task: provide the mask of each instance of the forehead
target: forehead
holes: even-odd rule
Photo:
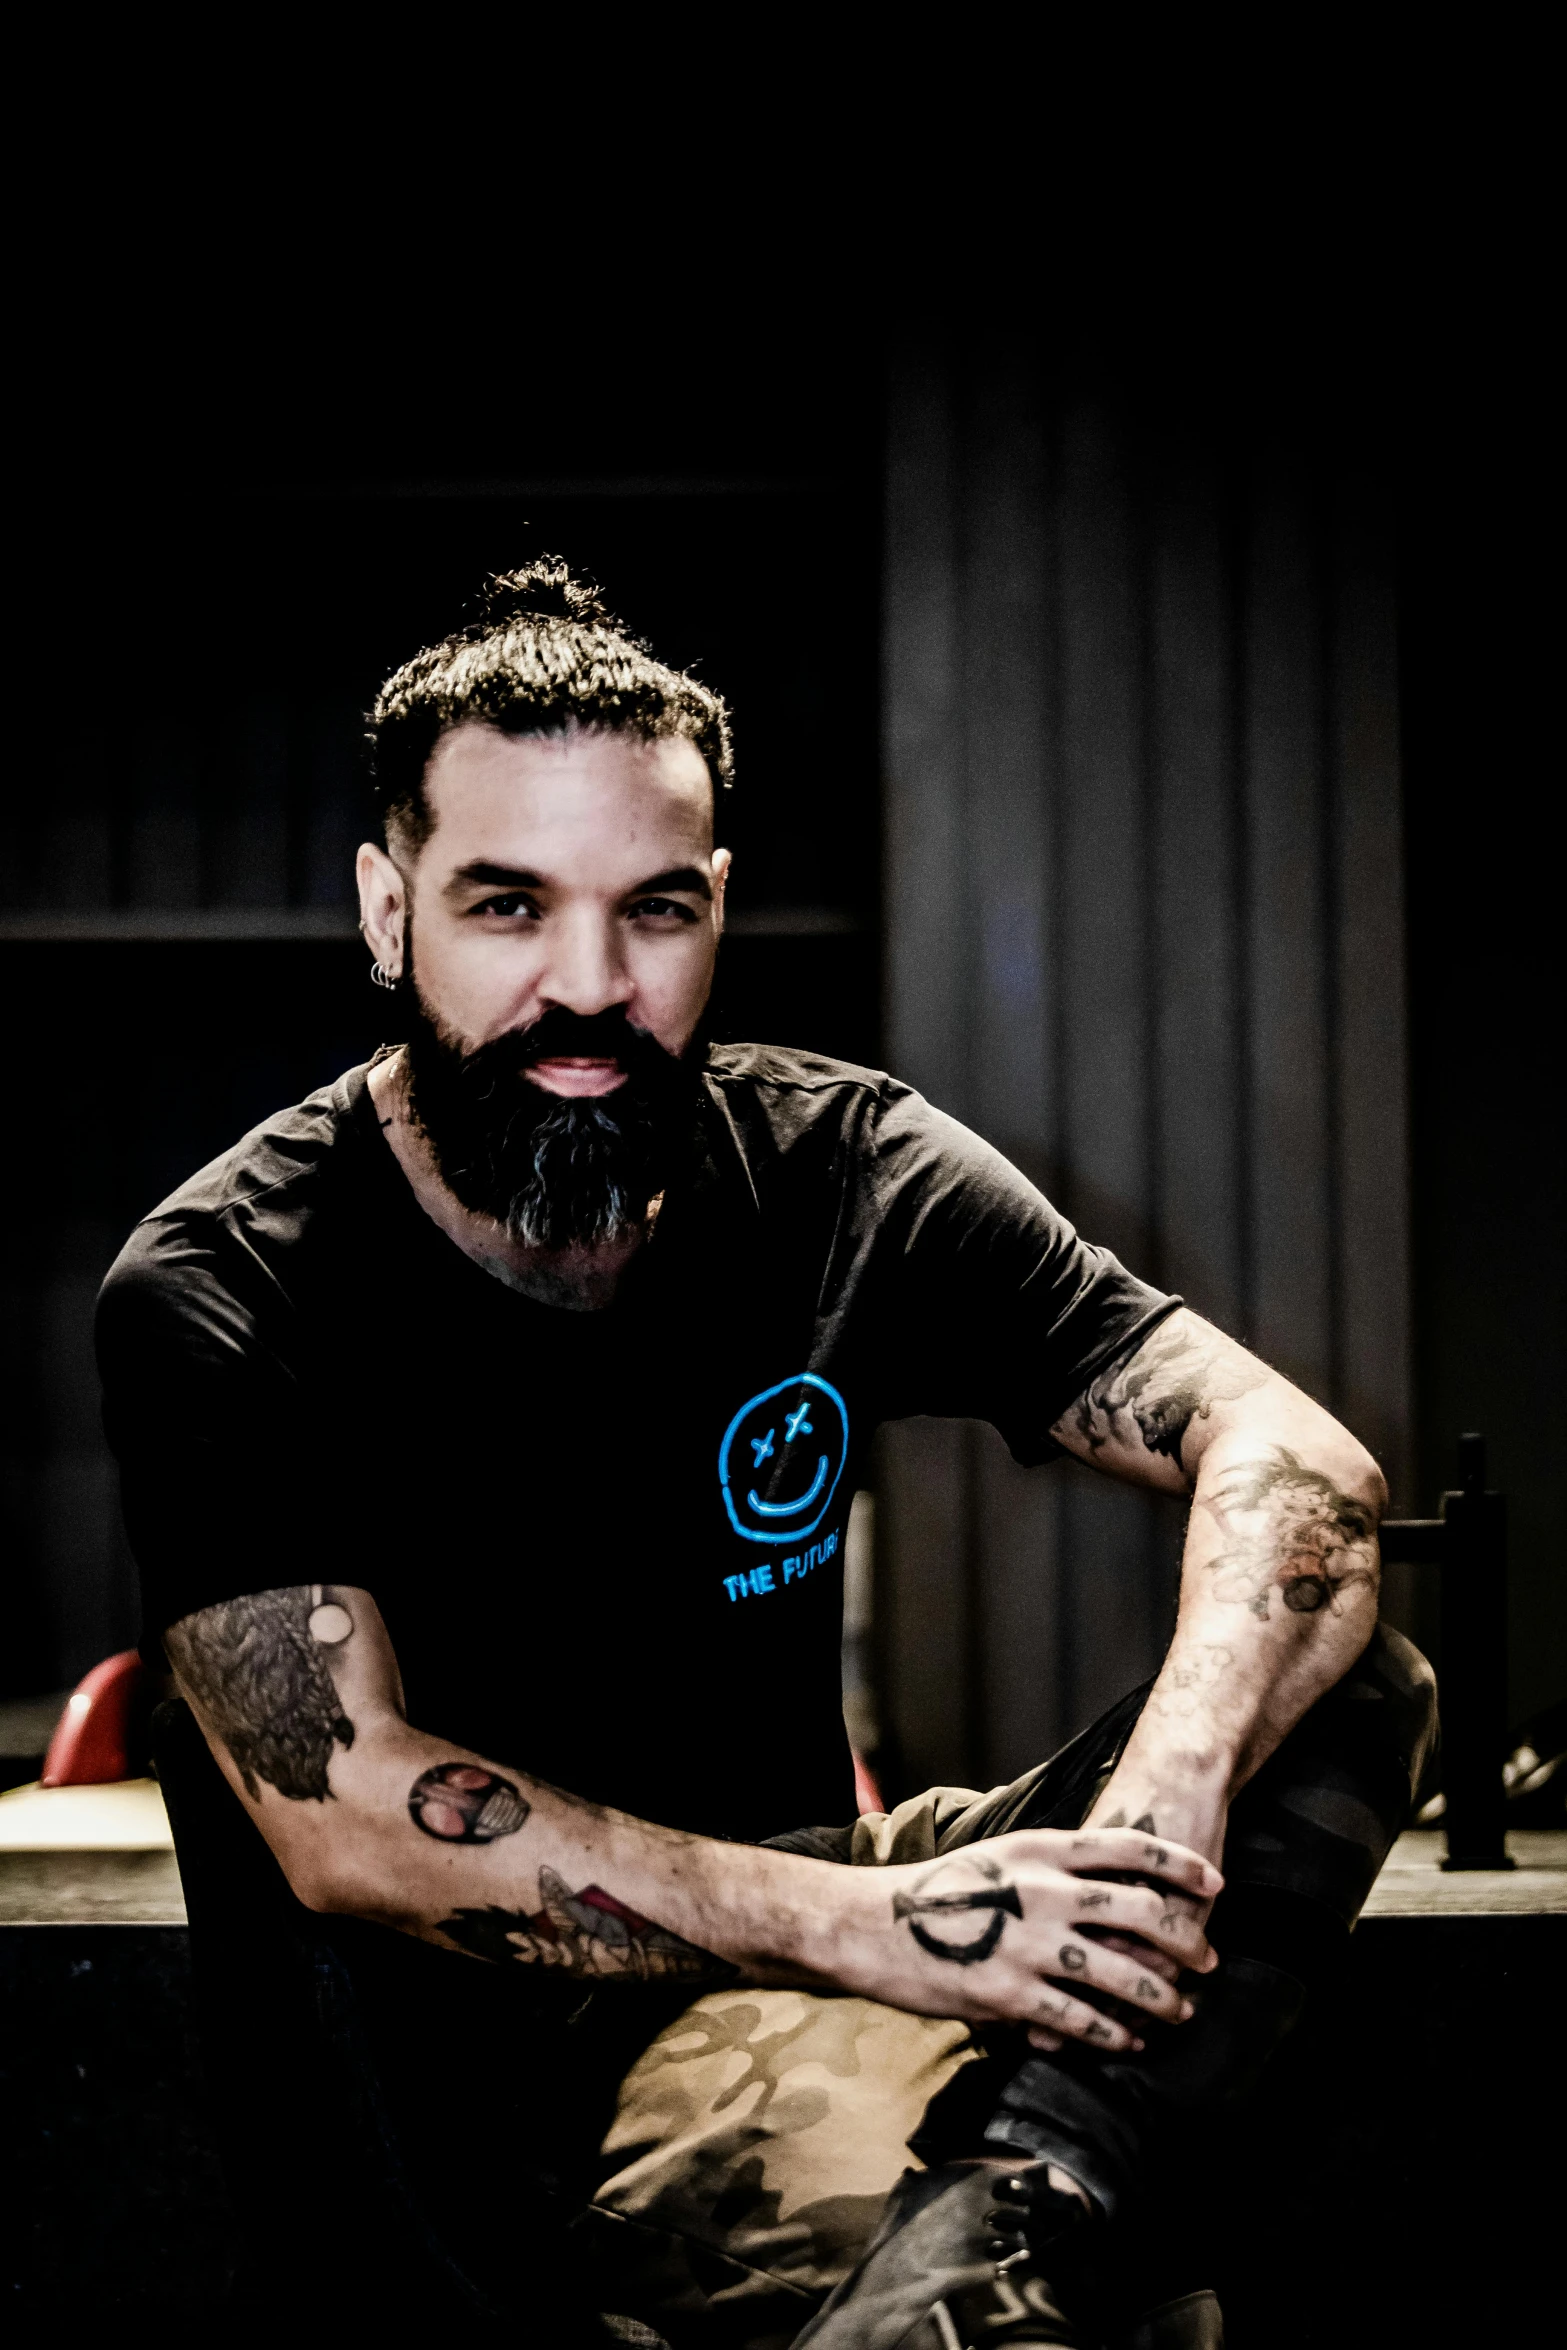
[[[650,869],[708,856],[713,846],[712,782],[700,752],[684,737],[650,741],[634,736],[575,729],[560,737],[517,737],[474,722],[455,729],[440,741],[426,771],[425,794],[433,826],[420,862],[447,870],[477,860],[583,881],[637,879]]]

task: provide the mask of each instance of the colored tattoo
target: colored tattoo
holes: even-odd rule
[[[543,1866],[539,1873],[539,1911],[531,1913],[494,1906],[460,1909],[440,1923],[439,1931],[465,1951],[496,1962],[519,1961],[555,1967],[594,1979],[645,1980],[668,1977],[722,1976],[731,1972],[723,1963],[618,1902],[595,1885],[573,1894],[555,1871]]]
[[[1077,1432],[1097,1452],[1130,1420],[1146,1450],[1182,1464],[1182,1446],[1193,1421],[1206,1418],[1216,1404],[1231,1401],[1265,1383],[1268,1370],[1222,1336],[1194,1326],[1187,1316],[1179,1315],[1155,1329],[1131,1357],[1110,1368],[1092,1383],[1074,1408]]]
[[[1277,1591],[1286,1610],[1293,1614],[1340,1613],[1339,1594],[1352,1585],[1376,1586],[1376,1512],[1283,1446],[1273,1446],[1262,1457],[1227,1468],[1204,1504],[1220,1526],[1225,1544],[1206,1564],[1218,1600],[1244,1606],[1261,1620],[1269,1621],[1272,1595]]]
[[[454,1761],[431,1766],[416,1780],[407,1800],[413,1823],[429,1835],[443,1841],[482,1844],[515,1833],[529,1817],[531,1806],[512,1783],[480,1766]]]
[[[1014,1885],[1006,1880],[1000,1865],[976,1851],[964,1851],[937,1861],[916,1883],[914,1891],[894,1896],[893,1919],[906,1922],[915,1941],[930,1955],[957,1965],[981,1964],[997,1950],[1008,1914],[1022,1919],[1021,1899]],[[937,1933],[921,1921],[930,1916],[959,1925],[966,1915],[988,1919],[979,1932],[968,1937]]]
[[[328,1661],[330,1652],[353,1632],[353,1621],[340,1593],[328,1586],[297,1586],[223,1602],[186,1617],[165,1633],[165,1645],[177,1680],[226,1747],[252,1800],[259,1799],[259,1780],[291,1800],[326,1801],[331,1794],[327,1773],[335,1746],[353,1744],[354,1725],[344,1716]]]

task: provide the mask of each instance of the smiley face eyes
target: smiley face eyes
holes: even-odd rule
[[[720,1447],[718,1469],[724,1507],[734,1531],[748,1542],[787,1544],[810,1537],[830,1505],[844,1467],[848,1446],[848,1413],[840,1392],[818,1374],[806,1371],[750,1397],[729,1423]]]
[[[784,1423],[786,1444],[794,1442],[798,1436],[813,1434],[813,1424],[808,1416],[809,1404],[808,1400],[794,1412],[787,1415]],[[762,1462],[773,1457],[776,1429],[770,1426],[763,1438],[749,1437],[754,1455],[753,1467],[760,1468]]]

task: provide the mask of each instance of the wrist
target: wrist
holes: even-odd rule
[[[669,1873],[688,1912],[689,1923],[679,1929],[701,1947],[759,1979],[830,1975],[831,1903],[825,1896],[850,1872],[815,1859],[696,1837],[666,1857],[675,1864]]]

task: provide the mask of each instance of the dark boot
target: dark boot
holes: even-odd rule
[[[1097,2350],[1097,2335],[1083,2331],[1062,2303],[1062,2280],[1075,2301],[1094,2222],[1078,2197],[1050,2186],[1045,2162],[1005,2168],[986,2163],[959,2163],[902,2175],[865,2257],[796,2340],[795,2350],[980,2350],[980,2346],[1049,2345],[1055,2350]]]
[[[1113,2335],[1107,2350],[1223,2350],[1223,2322],[1217,2297],[1210,2289],[1184,2295],[1145,2314],[1128,2330]]]

